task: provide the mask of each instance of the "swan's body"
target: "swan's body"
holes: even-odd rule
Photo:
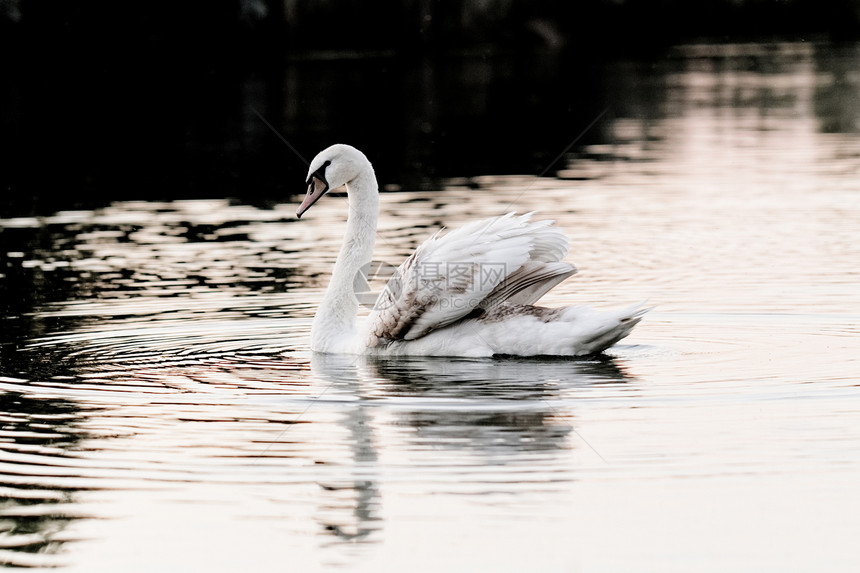
[[[353,286],[372,260],[378,214],[378,187],[372,165],[360,151],[347,145],[335,145],[321,152],[310,165],[307,194],[297,213],[299,217],[330,189],[346,185],[350,208],[343,245],[337,259],[328,288],[312,323],[311,350],[328,353],[437,356],[547,355],[574,356],[598,353],[627,335],[646,311],[638,306],[617,312],[600,312],[581,307],[545,308],[532,305],[546,293],[577,270],[561,260],[568,252],[568,241],[551,221],[531,221],[531,215],[507,215],[473,222],[441,236],[438,232],[426,241],[400,266],[366,319],[358,321],[359,302]]]

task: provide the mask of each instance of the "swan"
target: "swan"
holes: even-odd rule
[[[577,271],[574,266],[561,260],[568,252],[568,240],[550,220],[532,220],[532,213],[521,215],[515,213],[474,221],[443,235],[441,230],[427,239],[402,263],[379,296],[371,312],[362,320],[358,320],[359,302],[354,289],[356,277],[364,276],[373,256],[379,208],[378,184],[372,164],[362,152],[350,145],[336,144],[320,152],[309,165],[306,194],[295,215],[299,218],[331,189],[346,187],[349,209],[343,243],[334,266],[329,284],[313,320],[310,339],[312,351],[324,353],[405,356],[442,356],[487,357],[497,355],[528,356],[578,356],[599,353],[626,336],[648,310],[639,305],[613,312],[603,312],[584,307],[547,308],[533,305],[547,292]]]

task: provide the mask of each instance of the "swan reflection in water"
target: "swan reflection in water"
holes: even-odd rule
[[[387,358],[313,353],[310,362],[313,378],[321,385],[314,391],[319,399],[348,396],[338,421],[347,430],[352,467],[340,480],[317,483],[327,495],[325,517],[319,520],[324,530],[344,541],[374,541],[372,533],[380,529],[384,473],[395,479],[409,479],[407,474],[433,467],[434,451],[469,455],[469,464],[450,471],[474,471],[474,476],[451,475],[451,480],[477,480],[486,489],[499,489],[491,480],[512,478],[481,473],[483,467],[519,463],[523,454],[546,453],[574,447],[570,439],[572,414],[568,405],[558,405],[569,391],[601,384],[624,384],[630,379],[613,359],[605,356],[577,361],[566,359],[544,360],[515,358],[487,359]],[[419,467],[382,467],[378,450],[382,448],[407,448],[413,460],[425,452]],[[378,435],[389,431],[386,424],[415,430],[405,443],[386,443]],[[562,476],[553,475],[553,482],[572,481],[573,467],[567,467]],[[393,418],[393,422],[381,423],[380,409]],[[343,460],[332,459],[331,464],[344,464]],[[437,463],[448,464],[450,457]]]
[[[44,372],[38,389],[69,398],[71,404],[87,403],[86,427],[101,431],[91,434],[80,464],[69,468],[70,474],[98,481],[102,475],[87,465],[89,459],[103,464],[117,447],[134,453],[133,459],[109,464],[122,469],[126,487],[153,486],[163,475],[165,484],[174,484],[177,475],[184,475],[188,498],[209,500],[206,485],[222,483],[222,464],[227,463],[230,496],[240,502],[252,503],[261,487],[270,503],[264,509],[279,517],[310,509],[309,519],[330,563],[350,562],[356,545],[383,541],[386,496],[391,513],[404,506],[394,502],[405,490],[417,497],[474,492],[509,492],[513,495],[564,487],[575,478],[576,466],[563,451],[586,448],[574,430],[575,399],[602,386],[614,393],[630,387],[630,379],[612,358],[569,359],[378,357],[282,352],[278,321],[247,319],[240,329],[215,328],[208,337],[171,328],[111,331],[97,339],[86,333],[39,342],[38,351],[63,368]],[[51,513],[55,498],[30,501]],[[40,483],[38,464],[19,470],[34,472],[33,483]],[[118,420],[128,432],[115,444]],[[171,455],[174,447],[183,447],[181,462]],[[26,393],[34,387],[24,383],[13,386]],[[301,522],[285,520],[285,527],[301,526]],[[34,413],[25,422],[40,422]],[[27,435],[15,439],[26,445]]]

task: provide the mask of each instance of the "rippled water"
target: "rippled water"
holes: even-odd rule
[[[0,221],[7,316],[3,317],[0,447],[0,560],[13,565],[95,571],[288,569],[553,571],[858,570],[856,534],[860,529],[860,275],[860,60],[852,50],[835,59],[805,45],[686,47],[662,68],[619,87],[660,95],[654,115],[621,106],[605,121],[612,143],[577,150],[556,178],[509,176],[453,181],[438,191],[384,193],[376,258],[394,265],[436,228],[517,209],[551,215],[572,239],[571,257],[581,271],[546,297],[547,304],[582,303],[609,308],[647,299],[657,307],[609,356],[584,360],[377,360],[311,355],[305,338],[337,251],[346,207],[343,198],[329,197],[296,222],[294,202],[262,207],[218,201],[116,203],[103,209]]]

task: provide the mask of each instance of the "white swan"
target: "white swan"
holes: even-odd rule
[[[350,146],[339,144],[325,149],[313,159],[307,176],[307,194],[296,213],[299,218],[329,190],[346,185],[349,207],[345,237],[328,287],[311,327],[311,349],[323,353],[478,357],[497,355],[535,356],[540,355],[576,356],[598,353],[627,335],[647,310],[638,305],[621,311],[601,312],[581,307],[544,308],[532,305],[556,285],[577,271],[572,265],[561,261],[569,249],[566,237],[549,221],[531,221],[531,215],[507,215],[472,222],[445,235],[433,234],[397,270],[366,319],[358,321],[359,302],[354,291],[355,278],[369,267],[374,248],[378,215],[378,184],[371,164],[362,152]]]

